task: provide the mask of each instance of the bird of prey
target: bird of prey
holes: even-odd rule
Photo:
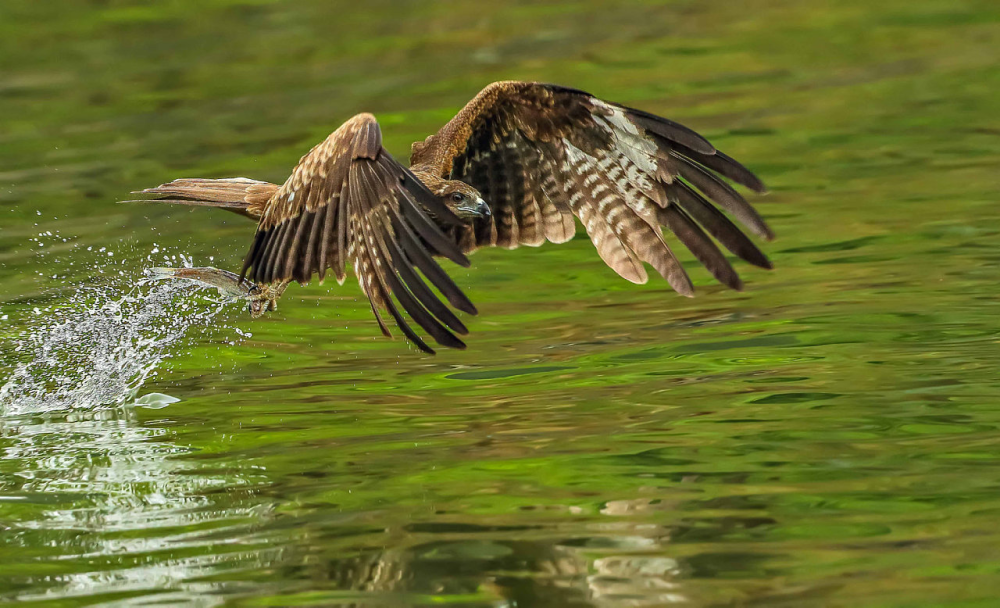
[[[603,261],[622,277],[634,283],[646,283],[648,263],[681,295],[693,296],[692,283],[664,237],[664,227],[697,258],[720,283],[741,290],[741,280],[715,242],[750,264],[771,269],[768,258],[727,216],[738,221],[753,234],[768,240],[774,236],[762,218],[724,178],[760,193],[766,188],[754,174],[689,128],[650,113],[602,100],[580,90],[550,84],[509,81],[491,83],[435,134],[412,145],[409,169],[395,160],[383,146],[380,125],[370,113],[355,115],[303,157],[282,186],[245,178],[176,180],[140,193],[160,196],[153,201],[225,208],[259,221],[237,284],[247,284],[254,316],[273,308],[290,280],[305,284],[316,274],[321,282],[329,270],[342,285],[350,264],[384,335],[391,335],[381,311],[386,311],[406,337],[428,354],[434,352],[404,317],[403,312],[441,346],[463,349],[466,327],[450,307],[474,315],[477,309],[434,259],[439,256],[468,267],[467,254],[488,245],[506,248],[568,242],[574,235],[578,218]]]

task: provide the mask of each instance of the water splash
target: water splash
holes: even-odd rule
[[[193,328],[210,326],[225,307],[225,303],[203,298],[192,298],[193,286],[187,283],[142,281],[139,271],[105,273],[104,285],[85,285],[74,288],[68,298],[42,308],[34,307],[28,314],[10,352],[17,362],[0,391],[0,416],[121,405],[131,400],[143,384],[171,354],[171,349]]]

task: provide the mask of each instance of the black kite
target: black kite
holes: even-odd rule
[[[773,234],[755,210],[720,175],[759,193],[765,190],[763,183],[742,165],[714,148],[706,139],[680,124],[648,113],[598,99],[583,91],[547,84],[509,81],[490,84],[436,134],[413,144],[409,169],[402,166],[383,147],[380,127],[372,114],[357,114],[304,156],[282,186],[248,179],[182,179],[142,191],[166,202],[227,208],[260,222],[243,264],[242,275],[259,284],[251,296],[255,314],[271,309],[291,279],[304,285],[316,273],[321,281],[329,269],[342,284],[349,261],[385,336],[391,335],[379,311],[386,310],[406,336],[425,352],[434,352],[403,318],[400,308],[441,345],[454,348],[466,347],[454,334],[467,334],[467,328],[425,281],[429,281],[453,308],[475,315],[477,310],[433,258],[439,256],[468,267],[467,255],[482,246],[514,247],[566,242],[574,236],[578,217],[603,260],[622,277],[637,284],[648,280],[643,261],[651,266],[680,294],[693,296],[692,282],[663,238],[664,226],[723,284],[739,290],[743,284],[715,241],[743,260],[760,267],[772,268],[766,256],[716,206],[720,207],[756,235],[770,240]]]

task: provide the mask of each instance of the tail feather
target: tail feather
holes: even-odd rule
[[[215,179],[183,178],[155,187],[133,192],[135,194],[158,195],[160,198],[129,200],[120,202],[151,202],[222,208],[255,219],[259,219],[267,202],[278,188],[275,184],[240,177],[242,178]]]

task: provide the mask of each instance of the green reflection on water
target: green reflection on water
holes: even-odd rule
[[[470,324],[469,350],[430,357],[380,337],[356,286],[292,288],[276,314],[253,324],[234,308],[217,317],[214,329],[192,328],[142,390],[181,398],[162,410],[134,408],[6,417],[0,423],[0,596],[71,604],[139,598],[166,603],[320,604],[592,605],[991,605],[1000,591],[998,546],[997,267],[1000,130],[996,110],[1000,5],[983,0],[829,1],[487,3],[180,1],[151,6],[129,3],[7,0],[0,7],[0,307],[3,366],[15,365],[14,336],[34,326],[32,308],[66,304],[65,284],[118,273],[136,277],[153,247],[230,269],[238,265],[253,227],[229,214],[112,204],[129,191],[180,176],[248,176],[280,182],[301,153],[360,110],[378,114],[394,155],[439,127],[484,84],[504,77],[556,81],[681,120],[760,173],[773,191],[756,202],[780,237],[767,247],[778,269],[771,273],[742,267],[747,292],[724,292],[691,263],[699,298],[677,298],[661,281],[638,287],[617,279],[582,237],[562,246],[477,253],[469,270],[449,268],[482,311]],[[117,262],[98,266],[87,247],[110,246]]]

